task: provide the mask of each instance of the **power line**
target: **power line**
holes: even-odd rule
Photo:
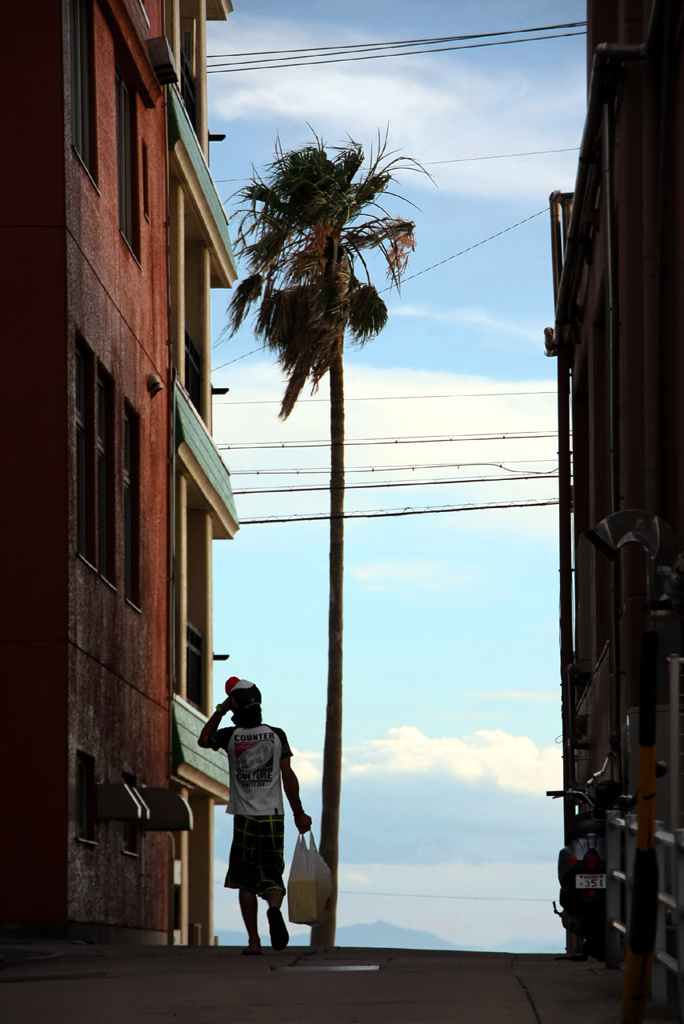
[[[472,462],[450,463],[431,463],[400,465],[394,466],[346,467],[346,474],[418,471],[429,469],[457,469],[484,466],[501,469],[502,471],[519,472],[515,470],[508,470],[508,466],[518,463],[526,465],[554,462],[554,469],[557,469],[557,463],[551,459],[529,459],[527,460],[510,460],[506,462]],[[246,475],[264,476],[309,475],[330,475],[330,467],[317,468],[254,469],[231,470],[231,477]]]
[[[406,444],[424,444],[500,440],[532,440],[557,438],[557,431],[546,432],[542,431],[511,431],[508,432],[453,435],[426,435],[411,437],[385,438],[367,438],[348,440],[344,442],[344,447],[393,445]],[[225,443],[217,443],[217,448],[221,450],[283,450],[319,448],[330,448],[330,440],[311,440],[313,441]]]
[[[552,898],[514,897],[495,897],[473,896],[454,895],[438,893],[423,894],[405,893],[394,893],[363,891],[337,890],[340,895],[352,895],[393,898],[408,898],[490,902],[536,902],[553,903]],[[224,883],[216,879],[213,884],[218,887],[224,887]]]
[[[383,41],[376,43],[346,44],[350,49],[343,52],[349,52],[353,49],[385,48],[394,46],[434,44],[451,41],[461,41],[509,35],[514,35],[571,28],[586,27],[587,21],[576,22],[503,31],[449,36],[418,38],[388,41]],[[329,51],[338,52],[341,44],[294,48],[283,48],[271,50],[253,51],[244,51],[220,54],[207,54],[207,60],[251,56],[264,57],[272,55],[318,53]]]
[[[577,146],[561,148],[520,152],[445,159],[441,160],[426,161],[424,160],[420,161],[422,166],[434,166],[447,164],[517,158],[541,155],[546,155],[569,152],[577,152],[580,148]],[[214,179],[215,184],[222,183],[234,183],[251,180],[248,178],[231,178],[229,179]],[[223,202],[228,202],[231,197]]]
[[[521,226],[526,223],[543,215],[548,214],[548,210],[544,209],[519,221],[516,223],[444,259],[402,279],[402,285],[407,282],[420,276],[497,238]],[[391,285],[381,290],[381,293],[391,290]]]
[[[352,62],[444,52],[485,48],[537,41],[542,41],[586,35],[586,32],[580,31],[517,39],[501,40],[494,42],[470,44],[454,46],[429,48],[420,50],[362,55],[350,57],[334,57],[315,60],[296,61],[289,63],[255,64],[251,62],[245,62],[245,66],[231,65],[225,66],[218,65],[207,68],[207,74],[222,74],[254,71],[275,70],[308,67],[319,65]]]
[[[503,477],[455,478],[441,478],[429,480],[394,481],[382,481],[370,483],[345,484],[340,488],[333,488],[329,486],[307,486],[263,488],[252,488],[233,491],[234,496],[297,493],[307,493],[337,490],[377,489],[402,488],[419,486],[423,487],[445,485],[493,483],[551,479],[558,480],[558,473],[537,473],[529,475],[518,475]]]
[[[216,367],[212,368],[211,373],[215,372],[249,356],[263,350],[265,346],[262,345],[250,351],[228,361],[223,363]],[[223,338],[213,346],[214,350],[228,338]]]
[[[548,209],[544,209],[519,221],[512,225],[462,250],[403,279],[402,284],[426,273],[487,243],[513,230],[538,217],[548,213]],[[263,350],[264,346],[261,346],[212,368],[212,373],[224,368],[229,365],[257,352]],[[213,345],[214,350],[227,339],[227,337]],[[381,294],[390,290],[392,286],[381,289]]]
[[[399,510],[379,510],[371,512],[357,512],[345,513],[339,518],[346,519],[364,519],[394,517],[400,517],[412,515],[436,514],[499,509],[524,508],[557,505],[558,499],[537,500],[532,499],[505,503],[493,502],[479,505],[471,504],[421,508],[406,508]],[[312,515],[274,516],[260,519],[240,519],[241,526],[250,525],[312,521],[329,521],[331,517],[325,513]]]
[[[544,396],[557,394],[555,390],[548,391],[524,391],[450,394],[436,395],[414,395],[345,397],[344,403],[370,401],[376,402],[383,401],[416,400],[452,399],[493,397],[532,396],[540,395]],[[235,401],[228,400],[221,402],[215,401],[214,405],[261,405],[265,404],[274,405],[281,405],[280,400],[257,400]],[[300,399],[297,404],[324,403],[330,403],[328,398],[313,398],[311,399]]]
[[[545,41],[576,36],[582,36],[587,33],[581,30],[535,36],[528,35],[522,38],[512,39],[501,39],[487,42],[467,43],[450,46],[431,46],[424,49],[405,50],[389,53],[368,53],[361,50],[339,50],[340,54],[355,52],[356,56],[329,56],[323,57],[313,52],[303,59],[291,61],[287,58],[266,58],[261,61],[241,60],[208,66],[207,74],[216,74],[307,67],[316,65],[373,60],[415,55],[509,45],[534,41]],[[506,33],[494,33],[501,36]],[[473,38],[484,38],[477,36]]]
[[[477,901],[500,902],[504,901],[513,902],[537,902],[552,903],[552,898],[510,897],[491,897],[475,896],[447,895],[439,893],[425,894],[400,893],[364,892],[358,891],[338,890],[340,894],[380,897],[403,898],[434,899],[443,899],[467,901]]]
[[[574,151],[576,153],[580,148],[576,146],[538,151],[532,151],[471,157],[465,158],[453,158],[434,161],[421,161],[423,166],[433,166],[447,164],[514,158],[554,154]]]

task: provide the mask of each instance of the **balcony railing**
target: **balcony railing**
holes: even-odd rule
[[[190,65],[183,52],[181,52],[181,94],[183,102],[195,132],[197,132],[196,105],[196,82],[191,70]]]

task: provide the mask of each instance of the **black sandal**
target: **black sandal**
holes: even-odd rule
[[[267,912],[271,942],[272,947],[277,951],[284,949],[289,944],[289,934],[279,907],[270,907]]]

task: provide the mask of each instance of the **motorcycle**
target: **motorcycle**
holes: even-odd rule
[[[558,910],[554,900],[554,912],[559,916],[566,931],[580,937],[582,944],[580,959],[594,958],[600,961],[606,961],[606,811],[619,806],[624,812],[634,805],[634,797],[622,795],[620,784],[612,780],[599,780],[607,766],[607,762],[585,785],[564,791],[547,791],[547,796],[588,804],[590,809],[576,814],[565,838],[565,846],[560,850],[558,860],[559,900],[562,910]],[[587,791],[593,785],[593,796]]]

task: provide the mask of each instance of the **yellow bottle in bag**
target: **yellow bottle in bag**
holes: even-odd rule
[[[313,835],[311,832],[308,847],[304,835],[299,835],[293,858],[287,887],[288,917],[290,922],[313,925],[321,921],[332,894],[332,882],[330,870],[317,850]]]

